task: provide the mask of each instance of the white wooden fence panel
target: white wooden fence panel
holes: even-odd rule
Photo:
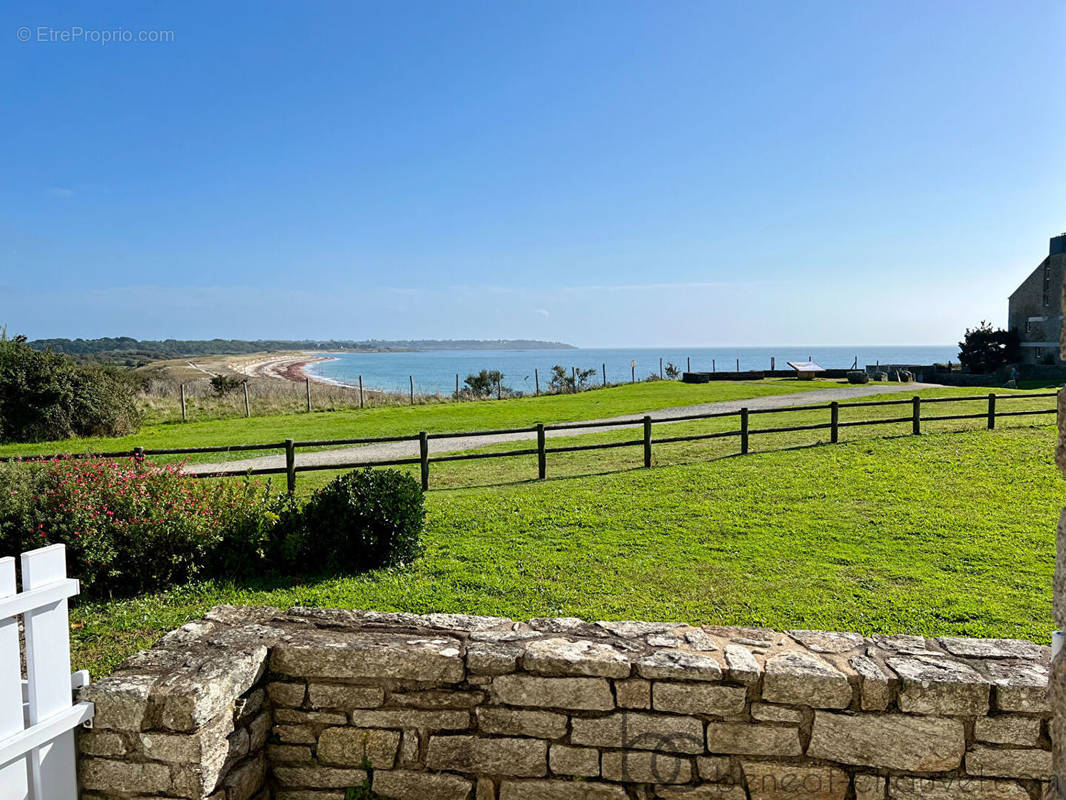
[[[72,703],[71,688],[88,684],[88,673],[70,674],[68,598],[78,593],[78,581],[66,578],[65,547],[57,545],[25,553],[21,558],[21,592],[17,592],[15,561],[10,557],[0,559],[0,800],[77,800],[74,728],[93,719],[92,703]],[[23,677],[18,618],[22,618],[25,643],[25,681]]]
[[[26,724],[21,674],[20,647],[17,616],[0,620],[0,741],[23,731]],[[0,789],[5,800],[29,800],[29,788],[26,757],[22,757],[0,767]],[[16,595],[16,579],[14,558],[8,557],[0,559],[0,599]]]
[[[29,724],[36,725],[71,708],[71,675],[69,645],[68,602],[65,598],[24,614],[27,668]],[[35,800],[74,800],[77,796],[74,737],[73,730],[66,730],[48,743],[31,752],[29,758],[30,780]],[[22,554],[21,561],[23,590],[32,591],[66,580],[65,548],[59,544]]]

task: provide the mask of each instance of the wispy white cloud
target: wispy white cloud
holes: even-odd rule
[[[534,313],[541,315],[545,317],[550,317],[550,311],[546,309],[542,308],[534,309]]]

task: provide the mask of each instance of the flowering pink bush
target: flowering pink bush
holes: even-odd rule
[[[179,464],[158,465],[127,460],[93,459],[89,460],[59,460],[2,466],[0,477],[0,555],[15,555],[22,551],[61,542],[67,546],[71,575],[82,579],[84,592],[96,596],[128,593],[165,587],[208,574],[217,575],[252,569],[263,555],[275,520],[266,488],[250,481],[206,481],[181,475]]]

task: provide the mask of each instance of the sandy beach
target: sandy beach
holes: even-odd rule
[[[299,382],[309,379],[313,382],[334,385],[307,373],[306,367],[313,363],[334,360],[334,357],[313,353],[289,353],[280,355],[259,356],[246,360],[233,360],[226,365],[235,372],[251,377],[278,379]]]

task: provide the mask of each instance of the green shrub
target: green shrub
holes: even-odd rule
[[[1020,357],[1020,338],[1017,330],[994,329],[989,322],[982,320],[978,326],[972,329],[966,329],[963,340],[959,342],[959,361],[968,372],[986,374],[995,372],[1001,366],[1018,361]]]
[[[0,555],[14,555],[39,547],[63,542],[67,549],[69,574],[81,580],[86,596],[111,596],[163,588],[208,575],[239,575],[261,568],[278,517],[263,488],[250,482],[230,481],[211,483],[181,475],[179,465],[159,466],[127,460],[94,459],[90,460],[60,460],[0,465]]]
[[[155,465],[130,459],[56,460],[0,463],[0,556],[10,556],[59,542],[67,547],[68,573],[81,581],[86,597],[109,597],[162,589],[200,578],[239,578],[274,571],[289,574],[330,571],[353,572],[408,563],[417,555],[424,522],[423,493],[414,478],[394,470],[362,470],[341,476],[312,496],[304,509],[290,495],[271,496],[269,486],[249,480],[206,481],[181,474],[181,465]]]
[[[223,397],[233,392],[242,387],[244,379],[240,377],[219,374],[213,376],[210,380],[210,386],[217,397]]]
[[[66,356],[33,350],[25,342],[25,336],[9,339],[0,331],[0,441],[34,441],[60,439],[76,436],[117,436],[135,432],[141,422],[134,400],[137,378],[132,374],[115,368],[79,366]]]
[[[300,547],[293,548],[302,560],[304,569],[331,572],[352,572],[410,563],[418,554],[425,513],[421,487],[413,477],[393,469],[375,470],[365,468],[342,475],[312,495],[303,510],[300,522]]]

